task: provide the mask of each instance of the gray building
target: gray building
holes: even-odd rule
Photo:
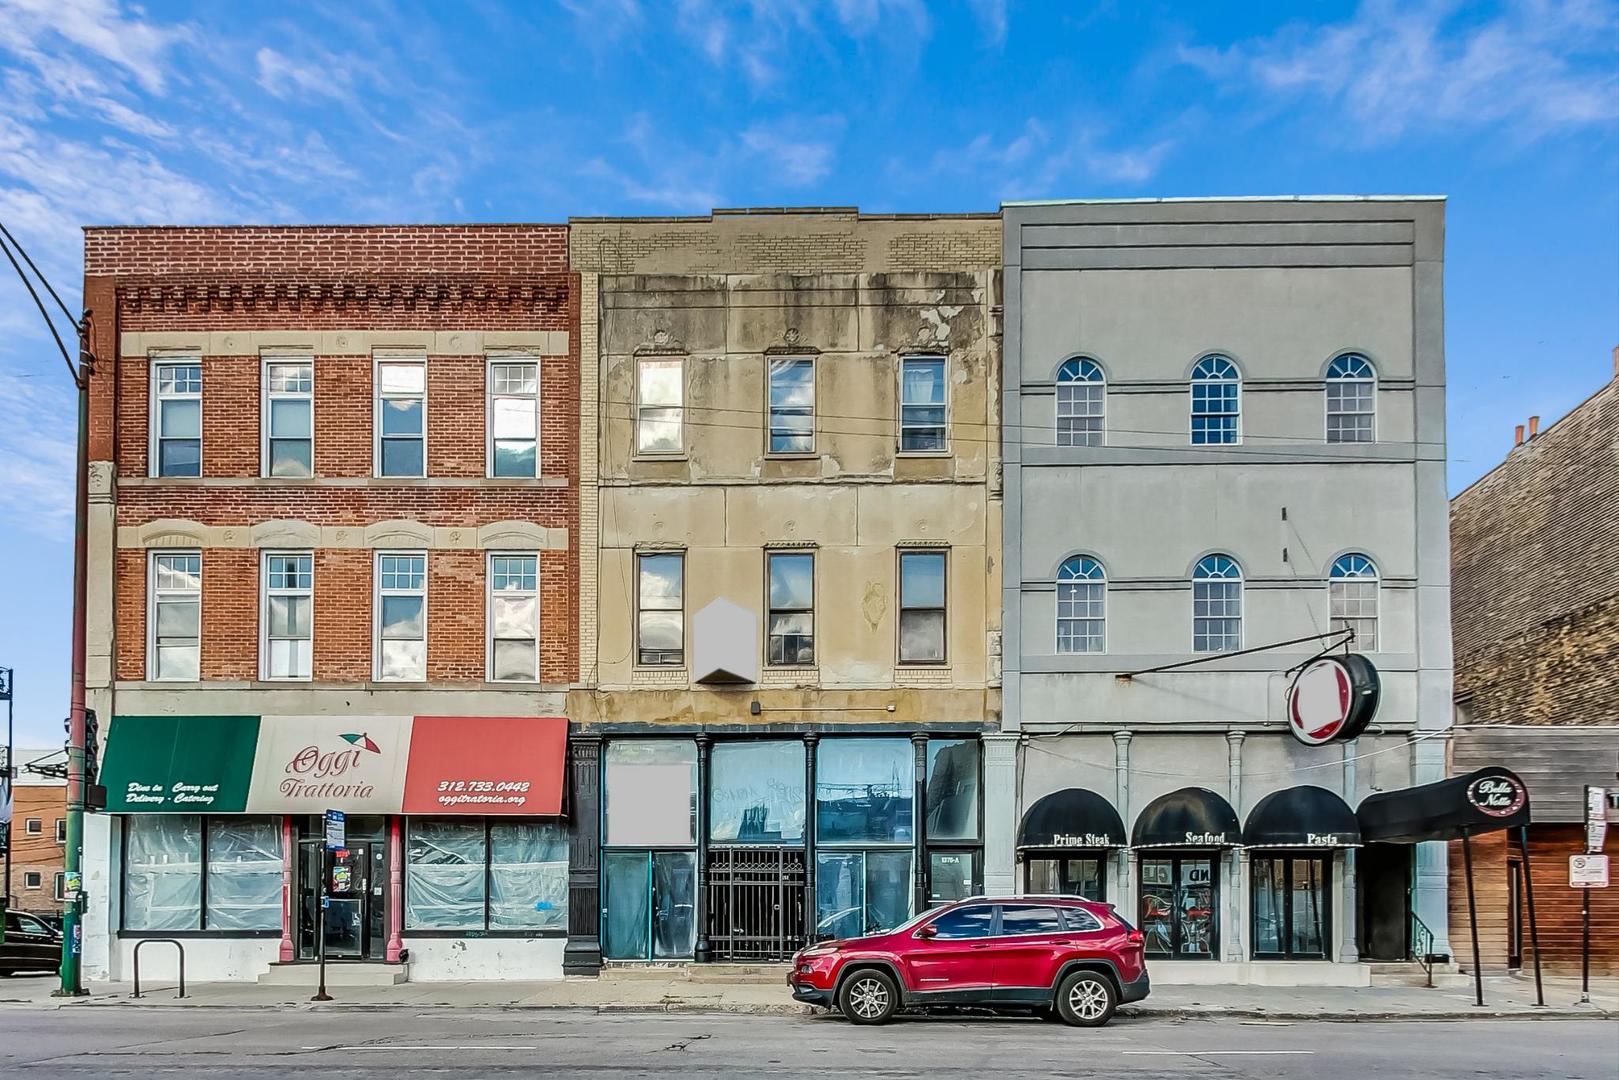
[[[1004,731],[1018,735],[1018,784],[997,813],[1018,822],[1014,846],[987,849],[986,886],[1090,894],[1114,903],[1145,930],[1159,981],[1365,984],[1371,959],[1403,960],[1425,925],[1446,954],[1446,849],[1360,846],[1350,810],[1369,794],[1443,778],[1451,693],[1443,348],[1443,201],[1435,198],[1277,198],[1015,203],[1004,206]],[[1283,714],[1290,670],[1323,650],[1315,636],[1348,628],[1382,675],[1381,709],[1358,740],[1310,747],[1290,736]]]

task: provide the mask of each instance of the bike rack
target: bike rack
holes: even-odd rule
[[[175,945],[179,960],[178,998],[186,997],[185,986],[185,961],[183,944],[179,940],[170,938],[147,938],[137,942],[133,951],[133,976],[134,982],[132,998],[141,998],[139,958],[141,949],[148,944],[165,943]]]

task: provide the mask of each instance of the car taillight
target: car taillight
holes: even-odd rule
[[[1127,943],[1136,946],[1144,946],[1144,934],[1141,930],[1131,929],[1127,935]]]

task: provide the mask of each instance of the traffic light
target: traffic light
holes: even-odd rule
[[[96,785],[99,770],[98,719],[95,710],[86,708],[85,713],[85,785]]]

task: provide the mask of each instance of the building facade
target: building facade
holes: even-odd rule
[[[95,323],[90,445],[89,703],[102,719],[108,813],[90,816],[85,845],[85,975],[128,978],[131,948],[145,936],[184,937],[192,979],[249,979],[312,960],[321,930],[332,958],[389,965],[423,979],[559,976],[567,929],[566,693],[578,681],[578,303],[562,225],[390,227],[88,228],[85,237],[85,298]],[[346,836],[326,854],[322,814],[346,812]]]
[[[1497,833],[1474,842],[1481,969],[1491,973],[1533,965],[1527,886],[1533,884],[1543,969],[1578,972],[1581,953],[1581,893],[1568,887],[1568,857],[1585,852],[1585,787],[1619,785],[1619,680],[1612,669],[1619,642],[1619,402],[1619,352],[1615,350],[1613,377],[1576,409],[1543,430],[1533,417],[1504,461],[1456,497],[1451,506],[1456,725],[1451,768],[1458,774],[1488,763],[1509,763],[1528,786],[1533,820],[1527,831],[1528,863],[1517,835]],[[1609,889],[1590,891],[1592,970],[1611,973],[1619,969],[1619,893]],[[1468,933],[1465,882],[1452,870],[1453,941]]]
[[[1432,199],[1296,199],[1026,203],[1005,205],[1004,592],[1004,730],[1019,735],[1018,783],[1003,816],[1017,821],[1016,862],[1003,868],[1021,890],[1079,892],[1115,903],[1146,931],[1155,980],[1363,984],[1370,976],[1358,959],[1406,959],[1415,915],[1447,954],[1444,845],[1360,846],[1352,810],[1366,794],[1442,778],[1450,707],[1442,302],[1443,201]],[[1381,705],[1372,726],[1354,742],[1309,746],[1291,738],[1282,712],[1291,669],[1324,650],[1321,635],[1345,630],[1381,673]]]
[[[56,920],[61,913],[66,831],[66,781],[42,774],[29,767],[31,763],[48,761],[60,765],[63,752],[39,749],[16,750],[16,776],[11,792],[10,821],[2,823],[7,828],[10,856],[9,909]]]
[[[599,755],[600,837],[576,845],[570,971],[614,961],[784,958],[807,941],[897,925],[925,905],[980,891],[1011,823],[995,821],[983,791],[1012,784],[1012,753],[998,731],[999,352],[997,302],[1000,229],[997,215],[885,216],[837,209],[718,212],[702,218],[572,220],[572,265],[580,275],[584,444],[600,484],[584,493],[581,520],[586,566],[581,688],[568,710],[577,721],[576,763]]]

